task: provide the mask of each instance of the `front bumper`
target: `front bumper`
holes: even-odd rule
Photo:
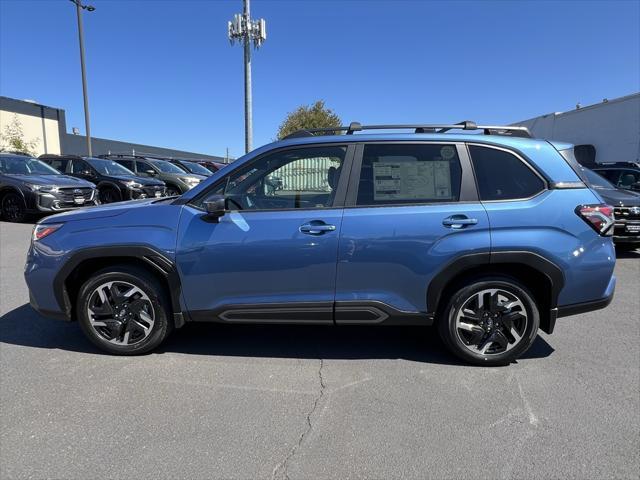
[[[89,206],[97,205],[97,194],[95,188],[83,188],[81,189],[62,189],[57,192],[37,192],[35,195],[35,203],[36,209],[40,212],[59,212]]]
[[[71,320],[70,316],[61,311],[49,310],[41,308],[38,304],[34,296],[30,290],[29,293],[29,302],[31,307],[38,313],[43,316],[57,320],[67,321]]]

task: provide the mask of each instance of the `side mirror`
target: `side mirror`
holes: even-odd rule
[[[222,195],[213,195],[203,200],[203,205],[208,217],[218,219],[224,215],[226,211],[227,202],[225,197]]]
[[[143,172],[150,176],[155,176],[156,174],[156,172],[152,169],[148,169]]]
[[[84,170],[83,169],[82,174],[90,177],[94,177],[95,176],[93,172],[90,170]]]

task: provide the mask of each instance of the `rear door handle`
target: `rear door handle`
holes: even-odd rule
[[[299,227],[299,231],[302,233],[312,235],[321,235],[327,232],[335,231],[336,229],[335,225],[331,225],[319,220],[315,220],[304,224]]]
[[[465,215],[453,215],[443,219],[442,224],[447,227],[454,229],[460,229],[464,228],[469,225],[474,225],[478,223],[478,220],[474,218],[470,218]]]

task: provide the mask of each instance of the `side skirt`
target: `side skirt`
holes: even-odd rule
[[[226,305],[214,310],[207,310],[191,311],[189,317],[191,321],[239,324],[281,324],[358,325],[433,325],[433,317],[424,312],[411,312],[398,310],[382,302],[370,301],[363,302],[357,301],[344,301],[338,302],[299,303],[291,304],[248,304]]]

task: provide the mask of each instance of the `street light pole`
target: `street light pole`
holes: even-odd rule
[[[232,44],[237,40],[243,42],[244,52],[244,63],[245,123],[245,153],[248,153],[252,148],[252,95],[251,72],[251,52],[250,45],[253,41],[254,48],[259,48],[266,39],[266,24],[263,18],[253,21],[250,17],[250,9],[249,0],[244,0],[244,5],[243,14],[236,14],[233,20],[228,22],[228,37]]]
[[[95,7],[88,5],[83,5],[80,0],[69,0],[76,5],[80,52],[81,68],[83,90],[84,112],[88,156],[92,157],[92,149],[90,127],[90,120],[88,98],[85,61],[84,40],[84,36],[82,18],[82,10],[85,9],[90,12],[95,10]]]

